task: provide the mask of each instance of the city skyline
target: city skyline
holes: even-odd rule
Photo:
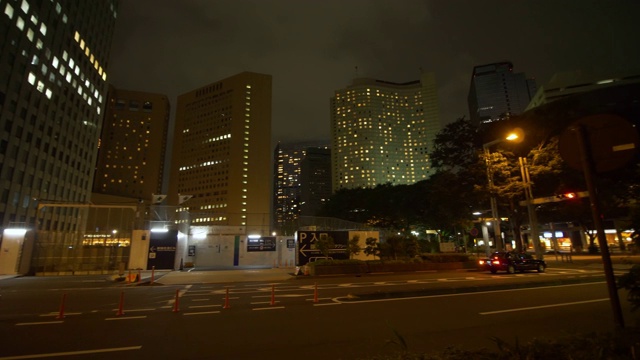
[[[120,3],[110,67],[110,80],[116,87],[168,94],[172,106],[180,93],[205,85],[214,79],[224,78],[243,71],[252,71],[270,74],[274,78],[273,145],[278,141],[297,141],[329,139],[329,100],[334,90],[347,86],[356,77],[368,77],[401,83],[418,79],[421,71],[434,72],[438,88],[443,125],[463,116],[469,117],[466,100],[473,66],[511,60],[516,70],[536,79],[538,85],[545,85],[555,73],[576,70],[599,72],[637,68],[634,63],[640,56],[640,50],[634,45],[640,41],[632,15],[640,13],[640,3],[629,1],[602,2],[592,1],[526,1],[515,3],[500,1],[414,1],[410,2],[368,1],[333,2],[257,1],[181,1],[141,1]]]

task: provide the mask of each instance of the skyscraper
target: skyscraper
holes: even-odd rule
[[[4,230],[20,226],[35,227],[38,204],[46,202],[87,202],[90,197],[99,135],[102,123],[104,102],[107,92],[107,72],[112,36],[116,20],[117,4],[116,0],[72,1],[0,0],[0,33],[4,34],[0,47],[0,222]],[[77,209],[61,211],[41,212],[38,227],[56,231],[73,231],[82,225]],[[15,243],[17,251],[23,245]],[[3,236],[3,243],[9,239]]]
[[[527,79],[524,73],[513,73],[513,64],[509,62],[501,62],[474,67],[468,97],[468,104],[471,122],[479,126],[484,123],[508,119],[511,115],[523,113],[536,91],[536,84],[534,79]]]
[[[168,198],[169,204],[178,204],[180,195],[193,195],[187,204],[193,225],[221,225],[244,226],[247,233],[269,234],[270,229],[271,174],[271,121],[272,81],[270,75],[244,72],[178,96]]]
[[[296,221],[302,213],[303,201],[303,196],[309,201],[305,215],[311,215],[309,205],[317,200],[311,196],[308,182],[303,181],[310,178],[303,173],[303,164],[309,153],[315,153],[324,150],[329,157],[328,142],[318,141],[308,141],[306,142],[277,143],[274,153],[274,198],[273,202],[274,212],[274,224],[281,234],[291,234],[297,230]],[[308,165],[307,171],[314,172],[316,160]],[[331,191],[330,179],[329,181],[329,196]]]
[[[404,83],[397,83],[365,78],[355,79],[351,85],[344,89],[337,90],[331,100],[332,172],[332,187],[334,192],[344,188],[372,187],[379,184],[390,183],[394,185],[411,184],[427,178],[431,175],[429,156],[436,134],[441,128],[436,85],[433,73],[422,73],[420,80]]]
[[[146,201],[150,201],[153,194],[161,194],[170,108],[168,99],[166,95],[156,94],[134,91],[122,90],[110,87],[104,123],[102,131],[95,177],[93,191],[97,193],[136,198]]]
[[[332,194],[331,159],[331,150],[327,147],[315,147],[307,149],[306,154],[301,164],[301,193],[300,198],[301,202],[300,216],[316,216],[317,213],[328,200]]]

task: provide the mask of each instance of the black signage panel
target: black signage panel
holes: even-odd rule
[[[276,237],[261,237],[257,238],[248,238],[247,243],[247,252],[264,251],[276,251]]]
[[[178,233],[177,230],[170,230],[167,232],[151,232],[149,247],[147,266],[147,270],[151,270],[154,266],[157,269],[166,269],[171,270],[174,268]]]
[[[329,256],[333,259],[348,259],[347,251],[349,232],[347,231],[298,231],[298,247],[296,257],[298,267],[307,264],[312,257],[325,257],[317,247],[317,240],[329,237],[333,240],[334,246],[329,251]]]
[[[194,245],[189,245],[188,248],[188,256],[195,256],[196,254],[196,246]]]

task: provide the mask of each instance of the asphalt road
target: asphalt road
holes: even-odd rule
[[[134,286],[111,281],[104,277],[18,278],[0,281],[0,336],[4,340],[0,352],[0,359],[54,358],[103,359],[353,359],[402,350],[401,339],[414,351],[436,351],[452,345],[468,348],[495,347],[489,338],[495,335],[509,342],[522,341],[541,336],[553,337],[576,331],[611,330],[613,322],[602,270],[595,267],[555,267],[542,274],[530,273],[512,275],[471,272],[440,272],[339,277],[308,278],[290,277],[286,269],[235,275],[260,281],[220,281],[219,274],[188,274],[177,272],[159,274],[153,285]],[[621,291],[623,311],[629,324],[633,317]],[[190,283],[185,282],[185,276],[192,275]]]

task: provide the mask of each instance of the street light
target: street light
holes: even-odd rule
[[[490,147],[499,143],[506,141],[513,141],[521,139],[521,136],[516,132],[512,132],[504,138],[498,139],[484,144],[483,147],[485,157],[487,177],[490,194],[490,200],[492,216],[493,220],[492,221],[494,232],[495,242],[497,251],[502,251],[504,247],[501,236],[500,223],[500,219],[498,214],[497,201],[494,193],[493,174],[490,159]]]

